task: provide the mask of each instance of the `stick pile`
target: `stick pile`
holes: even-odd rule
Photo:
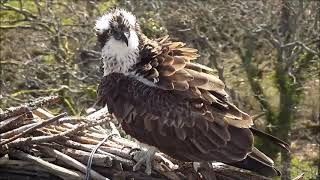
[[[38,99],[31,103],[17,107],[10,108],[0,113],[0,179],[26,179],[27,176],[33,179],[85,179],[86,175],[88,160],[93,149],[105,138],[109,137],[97,150],[92,157],[92,168],[89,169],[91,179],[103,180],[112,179],[199,179],[206,179],[211,176],[215,179],[251,179],[267,179],[249,172],[241,170],[225,165],[214,166],[210,172],[199,169],[200,173],[195,172],[191,163],[182,163],[170,158],[160,153],[156,153],[153,165],[153,173],[149,176],[144,173],[144,168],[139,171],[133,172],[132,168],[135,164],[134,157],[132,149],[144,149],[137,142],[121,137],[119,132],[113,123],[114,119],[105,109],[100,110],[90,115],[83,117],[71,117],[64,113],[57,115],[53,115],[50,111],[45,109],[45,107],[53,104],[59,104],[59,98],[55,96]]]

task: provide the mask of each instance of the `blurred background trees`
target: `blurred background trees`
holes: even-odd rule
[[[71,114],[82,114],[95,102],[96,90],[101,74],[99,68],[100,64],[99,53],[93,28],[95,19],[112,7],[123,7],[134,12],[138,17],[144,32],[150,37],[158,37],[168,34],[175,40],[186,42],[190,46],[198,49],[201,56],[199,62],[215,68],[218,76],[225,82],[232,101],[239,107],[253,116],[257,127],[275,135],[290,143],[292,148],[292,153],[279,152],[280,150],[262,139],[256,141],[257,145],[270,156],[277,159],[277,166],[282,169],[283,179],[288,179],[300,173],[306,173],[306,179],[315,179],[320,168],[319,155],[319,111],[320,87],[319,83],[320,69],[320,2],[313,0],[262,0],[252,1],[230,0],[183,1],[175,0],[170,1],[150,0],[133,1],[121,0],[94,0],[88,1],[68,0],[64,1],[48,0],[20,0],[5,1],[1,0],[0,11],[1,22],[0,27],[1,68],[0,72],[1,96],[0,106],[2,109],[25,102],[31,98],[44,95],[57,94],[63,98],[64,107],[56,107],[56,112],[67,111]]]

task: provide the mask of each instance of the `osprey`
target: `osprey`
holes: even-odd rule
[[[253,134],[267,137],[273,140],[278,144],[286,148],[286,144],[274,137],[252,128],[252,118],[247,114],[228,101],[224,83],[211,73],[213,69],[194,62],[199,56],[196,49],[186,47],[183,42],[172,42],[168,36],[159,39],[151,40],[142,33],[136,18],[132,13],[122,9],[115,9],[97,19],[95,27],[98,41],[102,49],[102,58],[104,75],[98,88],[98,104],[107,106],[110,112],[114,114],[120,122],[124,131],[141,142],[157,148],[162,152],[178,160],[188,162],[209,162],[216,161],[253,171],[265,176],[276,176],[280,173],[275,169],[273,161],[253,146]]]

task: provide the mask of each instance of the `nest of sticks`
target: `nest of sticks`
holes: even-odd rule
[[[209,169],[200,167],[196,173],[192,163],[186,163],[175,160],[161,153],[156,153],[153,163],[152,175],[147,175],[143,166],[139,171],[131,171],[136,162],[133,150],[139,149],[144,150],[139,143],[132,139],[120,134],[113,122],[116,122],[113,116],[103,109],[86,116],[78,117],[73,117],[69,116],[65,113],[55,115],[45,108],[51,105],[60,103],[58,96],[51,96],[37,99],[33,102],[16,107],[13,107],[0,112],[0,178],[9,179],[25,179],[29,178],[36,179],[95,179],[99,180],[114,179],[135,179],[139,180],[146,179],[229,179],[268,179],[248,171],[242,170],[219,163]]]

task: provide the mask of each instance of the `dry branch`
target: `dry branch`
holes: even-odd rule
[[[68,148],[67,149],[63,149],[62,152],[67,155],[73,158],[78,160],[83,163],[86,164],[88,159],[91,153],[80,150]],[[93,157],[93,165],[103,167],[110,167],[112,166],[112,162],[113,160],[111,156],[109,156],[102,154],[94,154]]]
[[[54,149],[51,149],[47,147],[43,147],[44,151],[47,152],[50,156],[55,157],[60,160],[69,165],[81,171],[81,172],[85,172],[86,170],[86,166],[78,161],[67,155],[62,153],[61,152]],[[93,178],[93,179],[102,180],[107,180],[109,179],[103,176],[97,172],[93,170],[90,171],[90,172]]]
[[[42,97],[35,100],[31,102],[17,107],[13,107],[6,110],[2,113],[0,113],[0,121],[2,121],[11,117],[18,116],[29,112],[30,113],[31,111],[40,107],[47,106],[51,104],[55,104],[59,102],[60,98],[57,96],[50,96],[48,97]]]
[[[42,122],[37,122],[39,123],[33,123],[22,126],[16,129],[14,129],[10,131],[0,134],[0,139],[5,139],[10,137],[10,136],[12,137],[23,132],[28,129],[41,123]]]
[[[46,169],[50,172],[57,175],[62,178],[65,179],[83,179],[84,175],[81,173],[64,168],[53,164],[43,160],[41,158],[35,157],[31,155],[18,150],[16,150],[12,152],[12,154],[13,156],[19,159],[33,162],[33,163],[42,167]]]
[[[9,130],[13,129],[18,125],[21,123],[24,118],[23,119],[23,115],[17,115],[19,116],[12,117],[3,121],[0,122],[0,133],[5,132]]]
[[[0,144],[1,146],[11,142],[17,139],[22,136],[32,132],[33,131],[37,129],[45,126],[56,121],[62,117],[66,115],[66,113],[62,113],[62,114],[56,116],[47,121],[43,121],[43,122],[36,125],[26,130],[19,134],[8,139],[9,140],[1,141]]]

